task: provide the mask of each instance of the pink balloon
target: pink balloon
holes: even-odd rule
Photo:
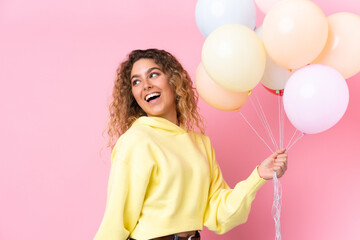
[[[349,98],[349,94],[348,87],[344,78],[337,70],[325,65],[313,64],[300,69],[290,77],[285,87],[283,96],[285,112],[294,127],[304,133],[311,134],[322,132],[334,126],[342,117],[347,109]]]
[[[195,81],[196,89],[200,96],[206,103],[215,108],[220,110],[229,111],[237,110],[243,106],[247,101],[249,96],[248,92],[234,92],[223,88],[217,84],[209,77],[204,68],[202,63],[200,63],[197,69],[196,74]]]

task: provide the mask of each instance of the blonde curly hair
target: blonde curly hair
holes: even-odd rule
[[[112,101],[109,107],[110,117],[108,122],[107,131],[109,138],[108,147],[113,148],[118,138],[130,128],[132,124],[137,118],[147,115],[137,103],[132,93],[131,86],[131,71],[134,63],[140,59],[152,59],[168,77],[170,85],[174,90],[176,99],[177,120],[189,130],[194,130],[195,125],[204,134],[204,124],[197,108],[198,96],[193,86],[190,76],[175,57],[167,51],[155,49],[148,49],[146,50],[135,50],[130,53],[125,61],[120,64],[116,71],[116,77],[112,93]]]

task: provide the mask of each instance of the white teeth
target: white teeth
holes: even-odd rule
[[[147,95],[146,94],[145,100],[148,101],[149,101],[150,98],[156,96],[160,96],[160,93],[156,92],[155,93],[151,93]]]

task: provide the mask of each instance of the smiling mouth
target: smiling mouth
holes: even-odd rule
[[[158,92],[155,92],[151,93],[145,96],[145,100],[148,102],[152,101],[153,100],[158,98],[158,96],[159,98],[161,94]]]

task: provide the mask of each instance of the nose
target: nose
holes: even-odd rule
[[[145,80],[143,86],[145,91],[146,90],[153,88],[152,87],[151,83],[147,80]]]

